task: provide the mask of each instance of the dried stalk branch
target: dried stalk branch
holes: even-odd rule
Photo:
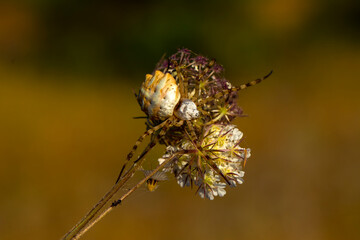
[[[183,153],[182,152],[178,152],[167,159],[160,165],[156,168],[148,175],[139,182],[132,188],[116,201],[100,214],[96,216],[104,206],[125,183],[134,175],[135,171],[139,169],[142,162],[140,161],[127,172],[113,187],[89,212],[85,217],[66,234],[62,240],[74,240],[78,239],[111,211],[117,206],[125,199],[143,184],[157,172],[160,170],[176,156]]]

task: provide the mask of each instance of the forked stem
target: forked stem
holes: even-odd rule
[[[91,209],[87,215],[66,234],[61,240],[74,240],[78,239],[91,228],[125,199],[143,184],[157,172],[160,170],[176,156],[184,152],[177,152],[168,158],[148,175],[140,181],[132,188],[129,190],[121,197],[101,213],[102,214],[97,215],[104,206],[114,195],[134,174],[138,170],[141,165],[142,161],[139,162],[125,174],[97,204]]]

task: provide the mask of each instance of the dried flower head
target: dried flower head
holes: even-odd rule
[[[165,59],[160,60],[152,74],[148,74],[136,97],[141,108],[147,116],[147,130],[137,141],[128,155],[115,184],[111,189],[89,212],[86,216],[67,233],[63,239],[76,239],[89,229],[133,192],[146,182],[149,191],[154,191],[157,187],[159,182],[167,179],[165,171],[172,172],[180,186],[197,186],[197,192],[201,197],[213,200],[215,196],[223,197],[226,193],[226,185],[235,186],[243,183],[245,161],[250,157],[250,149],[241,147],[243,133],[231,123],[234,118],[243,116],[242,110],[237,104],[237,95],[239,91],[259,83],[269,76],[272,72],[264,77],[239,86],[234,86],[223,77],[223,67],[213,60],[197,54],[187,49],[179,49],[176,53]],[[147,154],[157,143],[166,145],[166,153],[158,160],[159,164],[154,170],[145,170],[141,168]],[[136,171],[143,171],[145,177],[99,215],[99,213],[104,206],[125,183],[134,175]],[[133,161],[131,167],[126,168],[138,147],[147,136],[151,136],[150,142],[137,159]]]
[[[250,157],[250,149],[240,147],[243,134],[233,125],[214,124],[206,128],[198,143],[192,141],[188,139],[184,139],[179,142],[177,146],[168,146],[165,155],[157,161],[161,164],[168,157],[180,150],[185,150],[188,152],[178,157],[164,168],[164,171],[171,171],[175,176],[180,187],[198,185],[198,192],[201,197],[206,197],[212,200],[216,196],[224,196],[226,192],[225,189],[226,183],[235,187],[237,183],[242,185],[244,173],[243,169],[246,159]]]
[[[244,174],[243,170],[246,160],[250,155],[250,149],[239,147],[243,133],[230,123],[237,117],[244,117],[242,109],[237,105],[238,91],[257,84],[270,75],[264,77],[236,87],[224,78],[222,66],[216,63],[214,59],[210,59],[194,53],[187,49],[180,49],[168,58],[163,58],[156,66],[153,73],[146,75],[146,79],[136,97],[142,109],[147,115],[147,131],[139,139],[128,156],[129,161],[138,146],[146,136],[152,135],[153,142],[157,141],[167,147],[166,153],[159,161],[160,163],[176,154],[183,153],[166,166],[165,170],[173,172],[180,186],[197,186],[199,195],[211,199],[215,196],[222,196],[226,193],[225,188],[226,184],[234,186],[243,182],[242,178]]]

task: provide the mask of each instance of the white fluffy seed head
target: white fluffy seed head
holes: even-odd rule
[[[179,106],[174,113],[177,117],[183,120],[190,120],[198,118],[200,114],[195,103],[192,101],[188,99],[185,99],[180,102]]]

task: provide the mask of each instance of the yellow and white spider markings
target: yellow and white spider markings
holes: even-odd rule
[[[164,120],[172,116],[175,108],[181,98],[179,88],[173,76],[169,73],[164,73],[158,70],[156,70],[154,75],[148,74],[147,73],[146,78],[141,87],[138,97],[138,101],[140,105],[142,110],[148,115],[150,119],[155,120]]]
[[[168,180],[166,173],[162,172],[156,172],[152,177],[148,179],[146,183],[147,183],[147,187],[150,192],[151,192],[155,191],[158,187],[158,184],[160,181],[164,181]],[[153,170],[143,170],[145,177],[149,175],[152,171]]]
[[[158,124],[158,125],[153,126],[144,133],[136,142],[131,151],[127,156],[127,161],[130,160],[138,147],[147,136],[151,135],[161,129],[162,131],[158,134],[161,136],[165,135],[167,129],[172,126],[181,126],[184,122],[184,120],[190,120],[198,118],[200,114],[195,103],[192,101],[181,96],[180,89],[174,77],[169,73],[164,73],[158,70],[156,70],[154,75],[147,74],[144,82],[143,82],[138,95],[136,95],[138,102],[143,112],[147,114],[149,120]],[[121,169],[117,182],[119,180],[126,166],[126,162]]]

